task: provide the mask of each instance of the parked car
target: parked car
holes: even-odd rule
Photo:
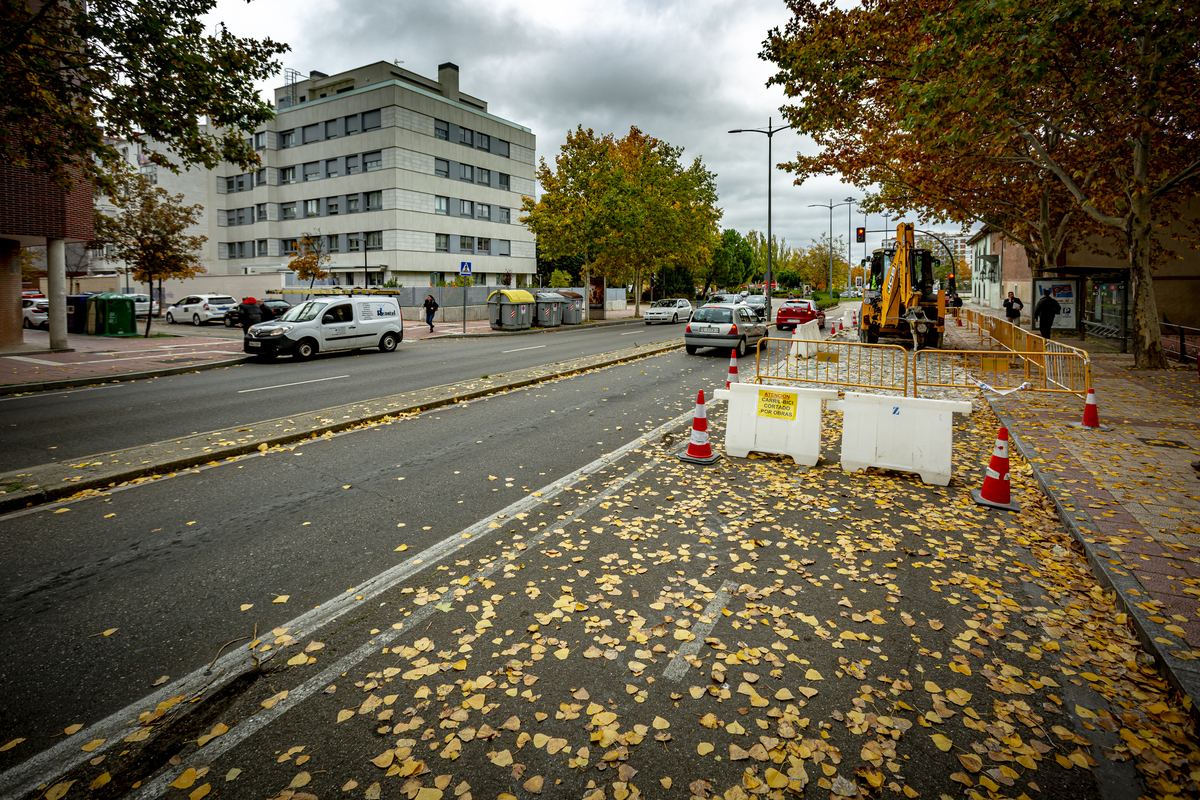
[[[243,342],[246,353],[269,359],[277,355],[294,354],[298,360],[307,360],[319,352],[377,347],[384,353],[394,351],[403,338],[399,304],[393,296],[322,296],[293,307],[276,320],[257,323],[246,330]]]
[[[205,294],[201,295],[189,295],[169,307],[165,315],[167,323],[172,324],[178,322],[191,321],[193,325],[200,326],[210,321],[222,319],[225,313],[232,307],[236,307],[237,303],[232,297],[225,295]]]
[[[262,315],[261,321],[265,322],[273,320],[281,316],[292,308],[291,304],[282,300],[263,300],[258,304]],[[240,308],[240,303],[226,312],[223,321],[225,327],[230,328],[239,326]]]
[[[37,328],[48,327],[48,318],[49,304],[46,298],[27,297],[22,299],[23,328]]]
[[[648,325],[654,322],[676,323],[681,319],[688,321],[693,311],[691,303],[687,299],[677,298],[673,298],[655,301],[643,314],[644,323]]]
[[[711,296],[706,304],[745,304],[745,299],[743,295],[735,293],[726,293],[722,294],[715,294]]]
[[[748,295],[743,298],[743,302],[750,306],[755,312],[759,319],[766,322],[766,295]]]
[[[738,357],[745,355],[748,346],[754,346],[767,335],[767,328],[746,304],[723,303],[703,305],[694,312],[684,334],[685,348],[689,355],[704,347],[712,347],[735,350]]]
[[[157,316],[159,309],[159,303],[151,299],[150,295],[146,294],[128,294],[127,296],[134,300],[136,316],[140,317],[151,316]]]
[[[781,304],[776,314],[775,327],[779,330],[794,330],[798,325],[806,323],[814,319],[818,320],[820,329],[823,330],[825,325],[825,313],[819,309],[815,301],[803,299],[788,299]]]
[[[22,298],[25,299],[39,299],[37,298],[45,299],[45,295],[39,290],[22,290]]]

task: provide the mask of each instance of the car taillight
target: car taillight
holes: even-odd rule
[[[736,323],[732,323],[729,333],[730,335],[734,335],[738,334],[738,329]]]
[[[685,329],[685,333],[691,333],[690,322],[689,322],[686,327]]]
[[[207,311],[209,310],[209,306],[206,302],[203,306],[203,310]]]

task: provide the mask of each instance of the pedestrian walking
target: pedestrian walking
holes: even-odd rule
[[[1004,300],[1005,315],[1009,322],[1018,325],[1023,307],[1023,303],[1013,292],[1009,292],[1007,299]]]
[[[428,324],[430,332],[434,331],[433,319],[435,313],[438,309],[439,305],[430,293],[422,304],[426,315],[426,324]]]
[[[252,297],[246,297],[239,306],[238,313],[239,321],[243,330],[247,330],[253,325],[262,321],[262,314],[257,300]]]
[[[1051,295],[1051,289],[1045,288],[1042,296],[1035,305],[1033,316],[1034,322],[1038,325],[1041,336],[1045,339],[1050,339],[1052,325],[1055,318],[1062,310],[1061,305]]]

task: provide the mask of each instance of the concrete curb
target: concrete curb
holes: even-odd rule
[[[627,349],[508,373],[502,383],[489,378],[466,392],[459,389],[463,382],[278,418],[239,427],[199,433],[181,438],[12,471],[0,475],[0,485],[23,487],[0,496],[0,514],[57,500],[88,490],[102,490],[118,483],[154,474],[169,473],[258,451],[259,447],[285,444],[310,439],[401,414],[422,411],[495,394],[682,348],[682,341]]]
[[[139,380],[156,377],[175,375],[195,371],[200,371],[239,364],[250,360],[253,356],[245,356],[236,358],[157,370],[107,375],[101,375],[60,380],[0,385],[0,396],[30,392],[49,391],[108,383]]]
[[[1078,507],[1073,498],[1052,471],[1043,469],[1030,458],[1037,455],[1033,448],[1024,444],[1019,436],[1014,433],[1018,429],[1009,417],[996,409],[989,397],[989,404],[1001,423],[1013,433],[1012,440],[1029,465],[1044,494],[1051,499],[1062,523],[1083,548],[1089,567],[1102,586],[1113,590],[1121,607],[1131,620],[1138,637],[1146,651],[1155,657],[1159,671],[1170,684],[1187,697],[1194,699],[1200,698],[1200,667],[1191,667],[1185,662],[1170,655],[1156,637],[1167,638],[1171,636],[1162,625],[1149,619],[1150,614],[1135,604],[1138,595],[1127,596],[1127,591],[1136,590],[1146,597],[1146,590],[1133,573],[1123,568],[1124,576],[1115,571],[1114,566],[1093,540],[1104,535],[1086,510]],[[1193,702],[1189,710],[1194,719],[1200,720],[1200,706]],[[1181,643],[1179,648],[1187,648],[1186,643]]]

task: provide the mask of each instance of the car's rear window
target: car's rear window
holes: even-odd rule
[[[724,308],[716,308],[702,307],[695,312],[692,318],[692,322],[730,323],[732,320],[730,309]]]
[[[231,304],[236,303],[232,297],[213,297],[209,299],[209,304]]]

